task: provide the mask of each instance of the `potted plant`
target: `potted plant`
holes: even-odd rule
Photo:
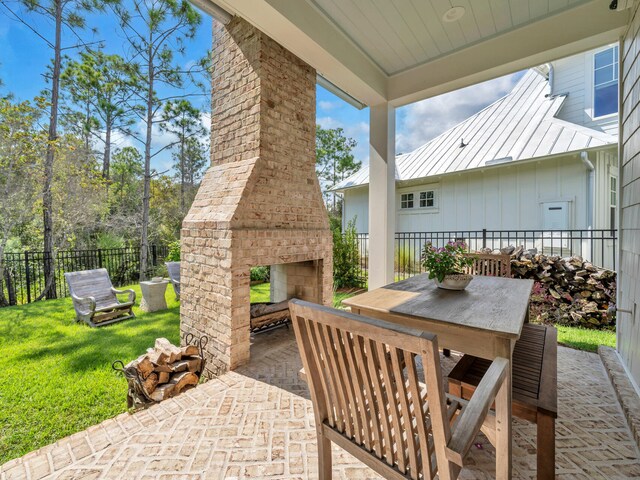
[[[467,246],[465,242],[461,241],[449,241],[446,246],[438,248],[434,247],[431,242],[426,243],[422,252],[422,265],[428,271],[430,279],[434,279],[436,285],[440,288],[451,290],[464,290],[473,278],[473,276],[465,273],[466,267],[471,267],[475,259],[471,256],[467,255]]]

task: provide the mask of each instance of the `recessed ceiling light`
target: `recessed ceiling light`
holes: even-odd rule
[[[446,11],[442,17],[444,22],[453,22],[459,20],[463,16],[465,12],[465,8],[461,6],[453,6],[448,10]]]

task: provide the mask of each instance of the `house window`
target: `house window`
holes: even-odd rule
[[[617,177],[613,176],[610,176],[610,228],[612,231],[616,229],[616,210],[617,206],[618,192]]]
[[[401,197],[401,209],[409,209],[414,208],[414,196],[413,192],[408,194],[402,194]]]
[[[435,192],[433,191],[427,191],[423,192],[420,192],[419,203],[420,208],[433,207],[435,206]]]
[[[594,89],[593,96],[594,118],[600,117],[618,112],[618,45],[606,50],[599,52],[594,55]]]

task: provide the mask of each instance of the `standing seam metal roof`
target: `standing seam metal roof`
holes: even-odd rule
[[[616,137],[593,129],[555,118],[565,100],[565,95],[550,96],[548,80],[538,71],[531,69],[523,76],[510,93],[413,151],[396,157],[396,181],[405,181],[458,172],[490,165],[492,161],[510,163],[516,161],[549,156],[618,143]],[[332,189],[341,190],[369,184],[369,167],[365,166]],[[460,143],[463,138],[466,147],[461,148]]]

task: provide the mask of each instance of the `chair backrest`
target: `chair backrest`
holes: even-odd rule
[[[180,282],[180,262],[165,262],[168,272],[170,278],[172,283],[178,294],[179,294]]]
[[[369,457],[382,468],[392,468],[408,478],[433,478],[437,472],[437,465],[447,465],[445,449],[452,433],[446,415],[446,403],[436,337],[428,333],[298,300],[291,300],[290,305],[291,317],[304,366],[314,407],[316,423],[330,429],[359,446],[360,458]],[[419,383],[418,372],[420,368],[416,361],[419,356],[422,360],[429,400],[427,405],[426,392]]]
[[[113,286],[108,273],[105,268],[91,270],[68,272],[64,274],[69,287],[70,293],[80,298],[91,297],[95,298],[97,308],[118,303],[117,297],[112,291]]]
[[[511,257],[507,254],[492,254],[472,253],[466,255],[474,258],[474,262],[472,266],[468,268],[465,273],[475,275],[511,278]]]
[[[171,280],[180,281],[180,262],[165,262],[165,264],[167,268],[169,276]]]

